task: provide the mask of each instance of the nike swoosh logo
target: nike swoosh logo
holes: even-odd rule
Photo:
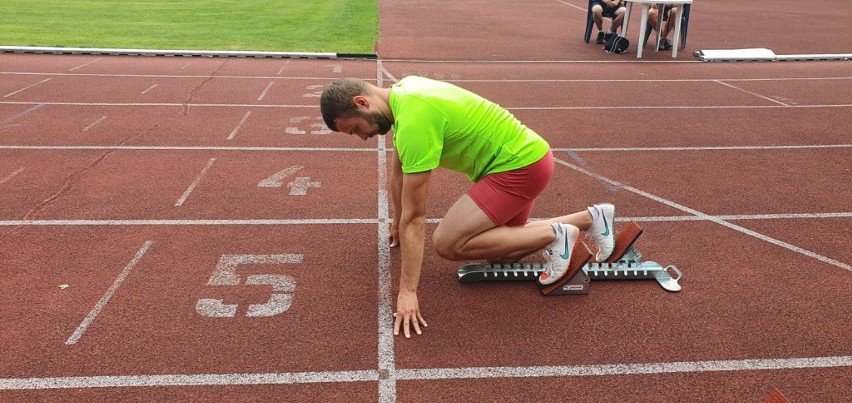
[[[605,217],[606,216],[603,216],[605,227],[605,231],[600,235],[605,236],[609,236],[610,234],[610,229],[607,221]]]
[[[569,244],[567,237],[566,236],[565,241],[564,251],[563,254],[561,256],[562,259],[568,260],[570,255]]]

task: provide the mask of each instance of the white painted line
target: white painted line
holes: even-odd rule
[[[759,239],[772,244],[846,270],[852,272],[852,265],[847,264],[818,254],[788,243],[778,240],[726,221],[657,196],[630,186],[605,177],[596,173],[556,158],[555,161],[562,165],[607,183],[658,202],[668,206],[705,219],[739,232]]]
[[[35,150],[58,151],[79,151],[83,150],[88,151],[109,150],[162,151],[235,151],[280,152],[284,151],[291,152],[375,152],[377,148],[329,148],[307,147],[254,147],[212,146],[14,146],[0,145],[0,149],[5,150]]]
[[[556,0],[557,2],[571,7],[580,11],[587,12],[587,9],[561,0]]]
[[[392,293],[391,257],[389,241],[391,217],[389,211],[387,148],[385,136],[379,136],[377,142],[378,148],[377,152],[378,166],[377,176],[378,184],[378,207],[377,215],[379,222],[377,227],[378,277],[378,364],[379,372],[386,375],[380,377],[378,386],[379,402],[396,402],[397,398],[395,374],[396,370],[395,360],[393,326],[394,300]],[[380,59],[377,63],[377,82],[379,87],[383,87],[382,69]]]
[[[269,83],[259,96],[258,96],[257,100],[260,101],[266,96],[269,90],[273,85],[275,83],[274,79],[273,81],[270,81]]]
[[[175,206],[180,207],[186,201],[194,189],[200,182],[206,173],[212,166],[216,159],[217,158],[211,158],[206,165],[195,179],[186,190],[179,200],[176,202]]]
[[[141,94],[146,94],[158,86],[158,84],[154,83],[156,84],[154,84],[148,88],[142,91]]]
[[[662,109],[675,110],[712,110],[773,109],[788,108],[805,109],[820,109],[851,108],[852,104],[826,104],[806,105],[802,104],[789,106],[775,105],[685,105],[633,106],[517,106],[505,107],[510,110],[558,111],[569,110],[658,110]],[[46,105],[85,107],[95,106],[102,107],[179,107],[184,108],[188,107],[221,108],[281,108],[286,109],[295,108],[316,109],[317,105],[310,105],[286,104],[282,105],[264,104],[198,104],[192,103],[188,104],[182,103],[119,103],[97,102],[82,102],[2,101],[0,105],[30,105],[39,103]]]
[[[86,66],[94,63],[102,59],[101,57],[100,57],[93,60],[78,66],[73,68],[69,69],[69,72],[74,71]]]
[[[142,387],[267,385],[355,382],[381,382],[386,374],[394,380],[433,380],[558,377],[613,376],[634,376],[685,373],[792,370],[822,368],[844,368],[852,366],[852,356],[826,356],[820,357],[670,362],[627,364],[609,364],[566,366],[488,367],[404,369],[388,374],[373,370],[285,373],[190,374],[156,375],[7,378],[0,378],[0,390],[25,390]]]
[[[281,75],[286,67],[287,67],[290,62],[290,60],[286,60],[284,64],[279,70],[277,74],[277,75]]]
[[[180,70],[184,70],[193,63],[190,63],[192,62],[188,63],[181,67]]]
[[[251,111],[247,111],[236,127],[233,129],[227,138],[227,140],[232,140],[236,135],[239,130],[245,123],[250,116],[252,112]]]
[[[803,150],[818,149],[841,148],[852,148],[852,144],[827,144],[823,145],[788,145],[774,146],[770,145],[760,146],[715,146],[693,147],[634,147],[612,148],[553,148],[553,152],[627,152],[668,151],[732,151],[755,150]]]
[[[161,220],[157,219],[145,220],[94,219],[74,220],[0,220],[0,227],[35,226],[182,226],[251,226],[282,225],[346,225],[375,224],[382,223],[381,219],[370,218],[362,219],[352,219],[211,219]],[[766,214],[754,215],[727,215],[707,216],[717,219],[728,221],[766,220],[810,219],[825,219],[852,218],[852,212],[839,212],[835,213]],[[690,215],[681,216],[651,216],[617,217],[616,222],[680,222],[713,221],[706,217]],[[441,218],[430,218],[425,221],[430,224],[436,224],[441,222]],[[546,219],[533,217],[532,221]],[[388,217],[388,223],[393,221]]]
[[[49,81],[53,79],[51,78],[47,78],[36,83],[20,89],[16,91],[4,95],[4,98],[7,98],[19,93],[28,89]],[[42,102],[37,104],[42,104],[43,106]]]
[[[25,170],[23,167],[20,167],[20,168],[13,172],[9,175],[4,178],[0,179],[0,184],[6,183],[8,181],[12,179],[12,178]]]
[[[63,106],[86,107],[94,106],[103,107],[178,107],[185,108],[189,106],[193,107],[218,108],[229,108],[233,107],[240,108],[282,108],[286,109],[293,108],[305,108],[316,109],[317,105],[306,105],[286,104],[282,105],[260,104],[216,104],[172,103],[130,103],[82,102],[38,102],[16,101],[1,101],[0,105],[30,105],[37,104]]]
[[[774,82],[797,81],[823,81],[852,80],[852,76],[835,76],[833,77],[785,77],[717,78],[671,78],[649,79],[609,79],[605,78],[583,79],[548,78],[539,79],[525,78],[509,79],[505,78],[483,79],[450,79],[446,81],[456,83],[533,83],[537,82],[544,83],[655,83],[678,82],[698,82],[709,83],[721,80],[728,82]],[[0,75],[51,76],[55,77],[62,76],[74,76],[132,78],[209,78],[209,75],[144,74],[108,73],[71,73],[0,71]],[[308,76],[297,76],[279,77],[283,70],[282,68],[277,76],[261,76],[217,75],[216,79],[236,79],[257,80],[278,79],[312,81],[331,81],[338,77]],[[407,64],[411,63],[418,64],[422,61],[406,61]],[[393,60],[383,60],[384,63],[393,63]],[[496,61],[492,64],[502,64],[502,61]],[[424,61],[423,63],[433,63]]]
[[[790,106],[790,105],[768,97],[761,95],[751,91],[746,90],[719,80],[714,80],[715,82],[727,87],[732,88],[737,90],[757,97],[783,106]]]
[[[474,379],[491,378],[602,376],[623,375],[654,375],[670,373],[690,373],[736,371],[779,370],[814,368],[831,368],[852,366],[852,356],[831,356],[826,357],[779,359],[756,359],[682,362],[596,365],[564,366],[508,367],[446,368],[397,370],[397,379],[406,380]]]
[[[375,381],[379,378],[375,370],[358,371],[285,373],[229,374],[165,375],[107,376],[70,377],[58,378],[14,378],[0,379],[0,390],[26,390],[92,388],[136,387],[189,386],[242,385],[308,384],[315,383],[354,382]]]
[[[82,146],[0,145],[0,149],[9,150],[46,150],[50,151],[111,150],[156,151],[226,151],[285,152],[289,151],[304,152],[376,152],[376,147],[352,148],[287,147],[222,146]],[[658,151],[725,151],[748,150],[797,150],[830,149],[852,148],[852,144],[828,144],[826,145],[801,145],[779,146],[720,146],[698,147],[636,147],[614,148],[553,148],[553,152],[635,152]]]
[[[89,219],[83,220],[0,220],[0,227],[13,226],[129,226],[242,226],[287,225],[332,225],[355,224],[376,224],[380,221],[374,218],[360,219],[354,219],[211,219],[189,220],[106,220]]]
[[[76,344],[88,328],[93,322],[99,313],[101,312],[120,286],[125,280],[133,268],[141,259],[150,247],[152,243],[150,240],[145,242],[137,252],[133,259],[128,263],[113,283],[65,343],[68,345]]]
[[[89,131],[91,128],[100,123],[108,117],[105,115],[104,115],[83,129],[84,132]]]

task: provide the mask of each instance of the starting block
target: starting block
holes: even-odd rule
[[[617,235],[613,253],[606,262],[591,262],[592,255],[587,246],[581,242],[575,244],[567,272],[564,277],[555,283],[540,288],[543,295],[569,295],[588,294],[590,280],[630,280],[655,279],[666,291],[677,292],[682,289],[678,282],[682,277],[682,273],[673,264],[665,267],[654,261],[641,261],[641,253],[635,248],[635,243],[643,231],[640,226],[631,220]],[[474,263],[465,265],[458,269],[459,282],[470,283],[489,281],[536,281],[543,270],[543,263],[483,264]],[[671,276],[672,271],[677,277]]]

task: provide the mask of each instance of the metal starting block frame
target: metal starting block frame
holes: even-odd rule
[[[682,289],[678,282],[683,276],[674,264],[664,267],[657,262],[641,260],[642,254],[633,246],[643,230],[636,223],[631,221],[619,234],[616,240],[616,246],[610,259],[605,262],[591,262],[591,253],[586,245],[578,242],[573,250],[568,272],[564,278],[548,286],[541,286],[542,293],[546,295],[583,295],[589,293],[590,280],[636,280],[655,279],[666,291],[677,292]],[[489,281],[536,281],[544,268],[542,263],[515,263],[513,264],[467,264],[458,269],[459,282],[470,283]],[[678,276],[673,277],[671,271]],[[569,275],[574,270],[575,274]]]

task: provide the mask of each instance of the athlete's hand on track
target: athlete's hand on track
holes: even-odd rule
[[[411,292],[401,291],[398,296],[397,307],[397,312],[393,314],[395,318],[394,327],[394,336],[399,335],[399,329],[402,328],[406,338],[410,338],[410,324],[418,335],[422,334],[420,326],[426,327],[428,326],[419,311],[418,300],[415,292]]]

